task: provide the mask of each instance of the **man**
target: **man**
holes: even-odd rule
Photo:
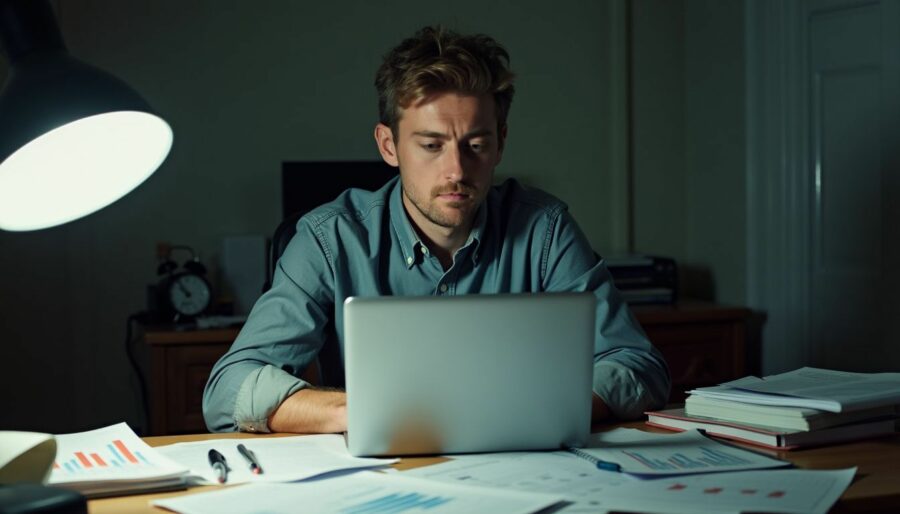
[[[492,188],[493,171],[501,159],[507,133],[506,121],[514,91],[506,50],[488,36],[465,36],[428,26],[388,53],[376,76],[381,118],[374,133],[379,152],[387,163],[399,169],[399,176],[375,193],[352,189],[303,217],[275,272],[272,289],[259,299],[231,350],[215,365],[204,393],[203,412],[210,431],[339,432],[346,430],[346,396],[341,390],[316,388],[297,377],[321,352],[341,350],[343,331],[343,300],[350,296],[593,291],[597,298],[597,332],[595,346],[593,419],[638,417],[645,409],[662,407],[669,393],[669,375],[662,357],[649,343],[612,286],[610,277],[562,202],[540,191],[523,188],[514,179]],[[466,320],[448,320],[445,331]]]

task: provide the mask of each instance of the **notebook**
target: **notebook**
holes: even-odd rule
[[[589,438],[596,298],[590,292],[416,297],[350,297],[344,303],[345,363],[348,420],[347,441],[349,452],[355,456],[412,455],[549,449],[584,445]]]

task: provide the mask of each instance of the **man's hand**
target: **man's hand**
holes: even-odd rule
[[[611,417],[611,412],[603,399],[596,394],[592,394],[592,414],[591,418],[592,422],[602,421]]]
[[[268,428],[273,432],[312,433],[337,433],[346,431],[347,425],[346,400],[346,394],[342,391],[319,390],[307,388],[298,391],[286,399],[268,418]]]

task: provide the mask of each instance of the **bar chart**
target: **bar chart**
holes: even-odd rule
[[[346,507],[341,511],[345,514],[362,514],[377,513],[392,514],[406,512],[413,510],[426,509],[432,509],[451,502],[453,498],[437,496],[429,496],[416,492],[409,493],[394,493],[370,500],[359,504]]]
[[[82,449],[65,453],[60,452],[54,464],[54,469],[69,474],[81,474],[95,470],[100,470],[112,467],[117,468],[131,466],[154,466],[140,451],[131,449],[120,439],[116,439],[109,442],[96,445],[89,449]]]
[[[655,470],[699,470],[704,469],[737,466],[752,463],[739,455],[715,448],[705,447],[699,447],[693,456],[682,452],[678,452],[655,458],[636,451],[623,451],[622,453],[636,460],[648,468]]]

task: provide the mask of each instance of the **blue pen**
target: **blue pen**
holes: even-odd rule
[[[577,456],[595,464],[598,469],[615,472],[621,472],[621,467],[618,463],[605,461],[589,453],[577,448],[566,446],[565,449],[571,453]]]

